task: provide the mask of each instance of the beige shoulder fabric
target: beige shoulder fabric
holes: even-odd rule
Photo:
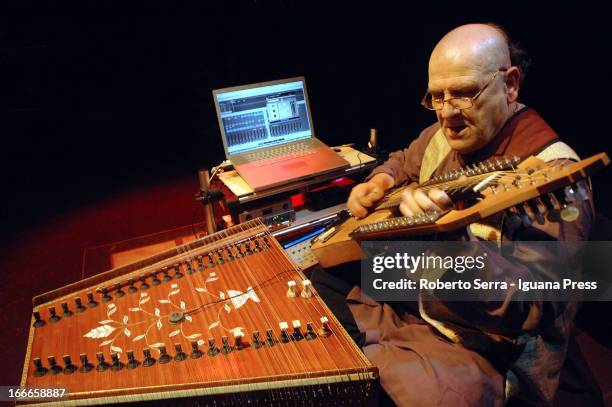
[[[429,179],[435,170],[449,153],[451,149],[443,133],[442,129],[438,129],[426,147],[421,164],[419,178],[419,183],[423,183]]]

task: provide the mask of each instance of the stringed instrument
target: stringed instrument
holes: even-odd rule
[[[262,222],[258,219],[165,251],[140,261],[126,265],[34,298],[34,308],[21,386],[35,388],[66,388],[67,399],[46,399],[61,405],[94,405],[133,402],[142,404],[231,406],[308,405],[376,405],[379,372],[366,358],[320,298],[308,279],[296,268]]]
[[[468,203],[467,207],[441,212],[428,212],[409,217],[401,216],[398,207],[401,201],[401,194],[405,187],[396,188],[386,195],[367,217],[360,219],[351,217],[323,233],[314,241],[311,250],[324,268],[362,259],[360,240],[379,240],[402,237],[419,236],[453,231],[515,207],[512,217],[526,219],[526,211],[523,205],[527,205],[530,212],[534,213],[542,224],[543,212],[558,211],[563,219],[570,221],[575,220],[579,213],[572,203],[580,198],[581,189],[571,186],[608,165],[610,161],[606,153],[601,153],[577,162],[563,160],[547,163],[535,157],[530,157],[519,163],[519,159],[504,160],[456,171],[436,177],[416,187],[425,192],[434,188],[444,190],[454,201],[461,199]],[[559,191],[566,187],[565,195]]]

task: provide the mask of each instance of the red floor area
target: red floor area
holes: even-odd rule
[[[200,205],[192,199],[192,194],[199,189],[196,176],[149,187],[136,188],[126,193],[108,198],[48,220],[43,224],[32,228],[12,242],[10,247],[4,248],[1,257],[4,283],[0,285],[0,326],[2,330],[0,337],[0,351],[4,368],[0,370],[0,385],[18,385],[20,381],[32,308],[31,301],[33,296],[81,279],[83,254],[85,248],[106,244],[183,226],[190,225],[194,211]]]

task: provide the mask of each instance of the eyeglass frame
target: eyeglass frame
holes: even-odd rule
[[[487,88],[493,81],[500,72],[506,72],[510,69],[508,68],[501,67],[494,72],[491,78],[474,96],[470,97],[466,96],[458,97],[452,97],[445,99],[434,99],[442,102],[440,108],[436,109],[433,106],[433,102],[434,98],[432,96],[432,106],[431,108],[426,105],[427,101],[427,96],[432,94],[430,91],[427,91],[422,100],[421,105],[427,109],[433,111],[438,111],[444,108],[445,103],[450,103],[453,108],[460,110],[468,109],[474,106],[474,102]],[[451,101],[456,99],[465,100],[469,100],[471,106],[459,108],[452,104]]]

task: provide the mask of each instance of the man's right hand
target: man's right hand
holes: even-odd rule
[[[347,206],[353,216],[360,218],[367,216],[368,212],[367,208],[369,208],[384,196],[386,190],[390,189],[394,184],[394,180],[391,175],[384,173],[379,173],[367,182],[356,185],[351,192],[347,202]]]

